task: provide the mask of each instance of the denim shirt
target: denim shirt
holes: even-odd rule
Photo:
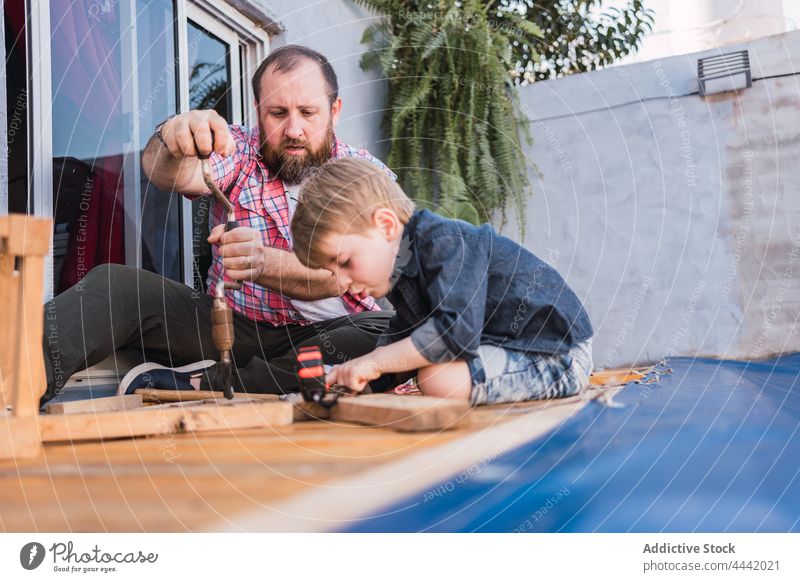
[[[476,359],[479,345],[488,344],[519,351],[551,354],[566,353],[578,343],[591,338],[593,331],[589,318],[580,301],[555,269],[513,241],[500,235],[488,223],[478,227],[462,221],[446,219],[425,209],[414,213],[405,227],[393,278],[393,286],[387,297],[394,307],[395,314],[377,345],[386,345],[410,336],[414,345],[427,360],[433,363]]]

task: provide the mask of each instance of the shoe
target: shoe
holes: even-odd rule
[[[143,388],[150,388],[170,390],[193,390],[197,389],[191,384],[191,378],[199,376],[206,373],[210,373],[217,362],[213,360],[204,360],[180,367],[172,368],[150,362],[146,362],[135,367],[126,374],[121,381],[116,395],[133,394],[136,389]]]

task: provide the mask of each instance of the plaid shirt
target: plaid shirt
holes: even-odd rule
[[[288,250],[292,249],[288,207],[284,187],[281,179],[271,178],[260,154],[260,141],[258,128],[251,130],[241,126],[229,126],[236,145],[236,152],[226,159],[213,152],[209,157],[215,180],[220,189],[226,193],[235,207],[235,214],[238,224],[262,231],[265,246]],[[305,324],[310,322],[292,305],[290,298],[251,281],[244,281],[241,290],[226,290],[227,303],[234,311],[253,320],[277,325],[294,324]],[[335,138],[331,158],[358,157],[366,159],[384,169],[395,179],[394,174],[381,162],[364,149],[356,149]],[[341,298],[348,311],[353,313],[379,309],[372,296],[360,301],[347,291]],[[213,246],[213,263],[208,274],[207,285],[208,293],[212,294],[224,268],[217,246]],[[210,229],[227,221],[227,214],[223,206],[211,196],[209,220]]]

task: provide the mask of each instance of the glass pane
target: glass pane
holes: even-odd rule
[[[94,0],[50,1],[53,111],[52,115],[54,182],[54,261],[56,294],[79,282],[96,264],[126,262],[125,212],[135,212],[140,190],[144,201],[146,189],[142,176],[131,177],[144,142],[152,131],[152,119],[175,111],[174,15],[171,0],[122,0],[118,2],[98,2]],[[152,211],[143,208],[145,238],[156,240],[156,252],[143,247],[142,256],[155,255],[148,266],[171,276],[180,276],[180,265],[174,266],[174,257],[179,257],[177,216],[170,206],[170,194],[160,193],[159,200]],[[141,128],[141,135],[136,139],[136,128]]]
[[[4,22],[6,89],[6,116],[8,164],[7,171],[0,179],[7,180],[7,212],[27,213],[29,209],[28,190],[28,107],[26,29],[26,13],[24,0],[6,0],[3,5],[4,13]]]
[[[178,111],[177,83],[178,63],[176,52],[176,33],[172,0],[138,0],[136,22],[137,37],[138,121],[140,128],[138,150],[142,152],[156,125]],[[141,171],[141,209],[142,213],[141,258],[143,268],[174,280],[182,281],[181,226],[180,222],[182,197],[159,189],[148,181]]]
[[[99,10],[99,5],[89,0],[70,2],[51,0],[52,115],[54,182],[54,236],[55,292],[60,292],[80,281],[93,266],[106,262],[124,263],[124,207],[122,173],[124,144],[129,139],[121,100],[122,80],[119,4],[110,5],[107,10]]]
[[[194,22],[189,21],[187,40],[188,45],[189,95],[191,109],[215,109],[225,120],[232,121],[230,46]],[[207,274],[211,264],[211,246],[206,240],[208,232],[209,201],[206,196],[192,200],[192,241],[194,261],[193,268],[194,287],[205,292]]]
[[[214,109],[224,118],[230,122],[232,118],[230,99],[231,82],[230,49],[229,45],[194,22],[189,21],[188,32],[189,64],[189,93],[191,109]]]

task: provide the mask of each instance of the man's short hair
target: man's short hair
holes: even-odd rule
[[[384,207],[393,210],[403,224],[407,223],[416,207],[397,183],[382,168],[362,158],[351,157],[329,161],[307,179],[301,190],[297,207],[292,220],[291,227],[294,252],[301,262],[311,268],[322,268],[331,259],[322,255],[318,248],[318,242],[330,234],[362,234],[375,225],[372,220],[374,211]]]
[[[260,86],[261,78],[268,68],[274,64],[276,72],[289,72],[293,70],[304,61],[311,61],[317,63],[328,87],[329,102],[332,106],[338,96],[338,81],[335,72],[326,57],[313,49],[299,45],[290,44],[277,49],[269,54],[267,58],[261,62],[252,79],[252,87],[256,103],[260,103]]]

